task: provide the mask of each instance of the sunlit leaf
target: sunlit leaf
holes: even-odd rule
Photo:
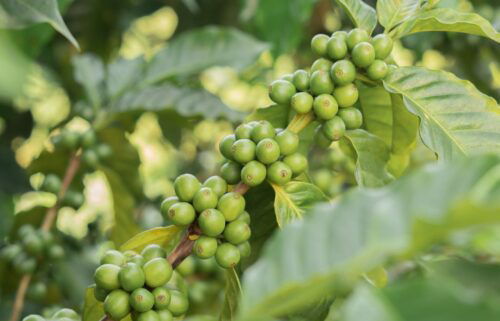
[[[141,232],[134,236],[122,245],[119,250],[123,251],[132,250],[138,252],[142,251],[143,248],[150,244],[157,244],[166,247],[171,241],[175,240],[178,235],[182,230],[182,229],[176,226],[172,225],[165,227],[158,227],[154,228]]]
[[[376,3],[378,19],[381,25],[384,26],[386,31],[388,30],[415,14],[419,11],[422,1],[423,0],[380,0]]]
[[[241,294],[241,286],[238,275],[235,269],[227,269],[225,275],[226,273],[226,280],[225,295],[224,302],[220,317],[220,321],[231,321],[236,319],[238,304]]]
[[[85,54],[83,55],[75,56],[72,60],[75,80],[81,84],[85,90],[85,91],[90,103],[95,107],[100,107],[104,99],[104,88],[105,70],[104,65],[101,59],[95,55],[91,54]]]
[[[377,18],[376,14],[375,9],[371,7],[367,4],[360,0],[334,0],[344,11],[356,27],[364,29],[370,34],[371,34],[376,26],[377,22]]]

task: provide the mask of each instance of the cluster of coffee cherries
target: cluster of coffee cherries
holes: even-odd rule
[[[334,197],[341,193],[345,189],[356,184],[355,182],[354,173],[356,166],[354,159],[345,154],[335,143],[328,149],[326,154],[316,158],[319,164],[321,164],[319,168],[311,172],[311,177],[315,185],[323,191],[327,195],[330,197]]]
[[[62,200],[60,200],[60,205],[70,207],[76,209],[80,208],[83,204],[85,200],[84,194],[78,190],[70,188],[66,191]],[[61,188],[62,183],[60,178],[57,174],[50,173],[45,175],[44,179],[41,186],[40,185],[40,190],[58,195]]]
[[[161,211],[165,218],[178,226],[185,227],[190,225],[196,221],[196,225],[201,232],[194,244],[193,251],[199,258],[206,259],[215,256],[216,261],[221,267],[228,268],[234,267],[240,261],[241,257],[249,254],[250,248],[248,241],[251,234],[250,225],[250,216],[245,210],[245,198],[237,192],[228,192],[228,184],[221,176],[212,176],[205,180],[203,184],[194,176],[190,174],[184,174],[177,177],[174,182],[175,196],[168,197],[161,203]]]
[[[82,133],[65,129],[59,134],[52,137],[52,142],[56,148],[63,148],[70,151],[74,151],[82,147],[82,161],[88,166],[92,168],[97,167],[100,161],[111,156],[112,150],[108,144],[98,142],[98,137],[94,130],[90,129]]]
[[[66,308],[58,310],[54,313],[48,318],[46,318],[40,315],[34,314],[29,315],[23,318],[22,321],[81,321],[81,319],[80,315],[73,310],[71,309]]]
[[[130,314],[133,321],[171,321],[174,317],[182,315],[187,311],[189,304],[187,296],[177,290],[170,288],[167,284],[171,279],[173,272],[171,264],[167,261],[165,250],[157,244],[151,244],[144,248],[140,254],[133,251],[122,252],[114,250],[107,251],[101,260],[101,264],[96,270],[94,276],[95,283],[94,294],[97,300],[104,303],[104,309],[109,318],[116,321],[121,320]]]
[[[362,74],[374,81],[382,79],[388,74],[389,67],[384,60],[390,55],[393,45],[392,39],[384,33],[371,38],[365,30],[357,28],[348,33],[344,31],[338,31],[329,36],[322,34],[314,36],[311,42],[312,50],[321,57],[312,64],[309,72],[305,70],[298,70],[293,73],[273,82],[270,87],[270,97],[275,103],[289,105],[299,114],[304,114],[313,111],[316,118],[322,122],[322,126],[318,129],[317,139],[321,141],[320,145],[327,146],[333,141],[339,140],[347,130],[360,128],[363,123],[363,116],[361,112],[355,105],[359,97],[358,89],[355,83],[357,73]]]
[[[5,246],[1,251],[0,256],[4,261],[12,266],[14,270],[23,275],[26,274],[32,274],[37,268],[39,264],[61,259],[64,255],[64,249],[60,245],[56,243],[54,236],[49,232],[40,229],[36,229],[31,225],[23,225],[18,229],[17,234],[18,237],[16,241]]]
[[[301,174],[307,169],[308,163],[307,158],[298,152],[299,142],[299,136],[295,133],[288,129],[275,129],[270,122],[263,120],[240,124],[236,129],[235,133],[224,137],[220,142],[219,147],[220,152],[228,160],[221,166],[221,176],[230,184],[235,184],[241,181],[251,187],[259,185],[267,179],[271,183],[279,185],[283,185],[289,182],[292,178]]]

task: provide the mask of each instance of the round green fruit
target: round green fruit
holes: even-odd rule
[[[275,102],[279,104],[288,104],[290,101],[292,96],[296,93],[296,89],[294,85],[290,82],[285,80],[276,80],[270,84],[270,98]]]
[[[167,309],[164,309],[162,310],[157,311],[157,313],[159,317],[159,321],[174,321],[172,313]]]
[[[336,85],[345,85],[350,83],[354,81],[356,76],[356,69],[353,63],[349,60],[339,60],[332,65],[331,72],[331,76],[333,80]]]
[[[328,94],[321,94],[314,99],[313,109],[316,116],[320,119],[327,120],[332,118],[336,115],[338,110],[338,106],[337,102],[333,96]]]
[[[359,95],[357,87],[353,84],[352,83],[347,85],[338,87],[333,91],[333,95],[335,99],[338,104],[338,106],[343,108],[352,106],[357,102]]]
[[[37,255],[41,254],[44,248],[44,244],[42,239],[36,233],[29,235],[25,236],[22,240],[23,246],[27,253],[37,256]]]
[[[2,249],[1,256],[5,261],[10,262],[20,255],[23,251],[22,247],[18,244],[16,243],[7,246]]]
[[[113,290],[120,288],[119,275],[121,268],[118,266],[111,264],[103,264],[97,268],[94,274],[94,280],[97,286],[108,291]]]
[[[287,183],[291,180],[292,176],[292,171],[290,167],[286,164],[284,162],[278,161],[268,167],[267,172],[267,179],[271,182],[278,185],[283,185]]]
[[[243,139],[250,139],[250,134],[252,130],[253,127],[251,125],[244,123],[242,124],[240,124],[235,130],[235,134],[236,140]]]
[[[220,140],[219,145],[219,150],[222,155],[226,158],[228,159],[232,159],[232,146],[236,139],[235,135],[231,134],[224,137]]]
[[[297,90],[302,91],[307,91],[309,87],[309,74],[306,70],[299,69],[294,72],[293,77],[293,83]]]
[[[176,194],[180,201],[186,202],[190,202],[201,187],[201,184],[195,176],[191,174],[182,174],[175,179],[174,183],[174,187]]]
[[[180,292],[175,290],[171,290],[171,299],[169,304],[168,309],[172,314],[174,316],[179,316],[186,313],[189,307],[189,303],[188,299],[185,295]]]
[[[250,224],[251,220],[250,214],[246,211],[243,211],[237,219],[238,221],[242,221],[248,224]]]
[[[342,37],[337,37],[333,36],[328,40],[327,47],[327,55],[331,58],[335,60],[343,59],[346,55],[348,51],[347,45],[346,43],[346,39]]]
[[[216,261],[221,267],[226,268],[233,268],[239,263],[240,259],[240,251],[236,246],[229,243],[222,243],[217,249],[215,256]]]
[[[353,48],[352,53],[352,59],[355,65],[361,68],[365,68],[371,65],[375,59],[375,51],[373,46],[368,42],[362,42],[360,43],[359,43]]]
[[[158,311],[150,310],[145,312],[144,312],[137,315],[136,321],[160,321],[160,317],[157,312]]]
[[[57,244],[52,244],[47,250],[47,255],[49,259],[54,260],[59,260],[63,258],[65,253],[64,248],[61,246]]]
[[[340,31],[335,31],[332,35],[331,37],[338,37],[344,39],[345,42],[347,39],[348,34],[347,32],[343,30],[338,30]]]
[[[299,114],[303,114],[307,113],[312,109],[313,103],[314,98],[309,93],[305,92],[299,92],[294,95],[291,100],[291,105],[294,110]]]
[[[146,261],[142,255],[135,255],[129,259],[129,263],[133,263],[141,267],[146,263]]]
[[[109,157],[113,154],[113,151],[111,147],[107,144],[102,143],[100,144],[96,145],[94,149],[100,159],[105,159]]]
[[[351,50],[358,44],[362,42],[365,42],[369,40],[369,36],[367,32],[363,29],[358,28],[354,28],[348,33],[346,41],[348,49]]]
[[[144,312],[148,311],[152,309],[155,302],[155,298],[151,292],[144,288],[136,288],[130,295],[129,301],[131,306],[134,311],[139,312]]]
[[[308,165],[308,161],[306,157],[300,153],[295,153],[290,155],[289,155],[284,158],[283,161],[291,170],[294,176],[295,176],[299,175],[307,170]]]
[[[266,138],[272,138],[274,137],[276,133],[275,129],[270,122],[269,122],[265,120],[261,120],[256,123],[251,132],[251,139],[256,143],[257,143]]]
[[[384,61],[380,60],[376,60],[368,67],[367,72],[368,77],[373,80],[379,80],[385,78],[388,73],[388,67],[386,63]]]
[[[240,256],[243,258],[249,257],[251,253],[251,246],[249,242],[247,241],[243,243],[242,243],[237,246],[240,252]]]
[[[219,210],[213,209],[207,209],[200,214],[198,218],[198,224],[203,234],[208,236],[215,237],[219,235],[224,231],[225,225],[225,218],[223,214]]]
[[[181,226],[186,226],[190,224],[194,221],[196,215],[195,210],[191,204],[186,202],[179,202],[171,206],[168,212],[168,216],[171,221],[176,225]]]
[[[229,184],[234,185],[232,184],[236,184],[240,181],[241,165],[233,161],[228,161],[222,165],[220,170],[222,178]]]
[[[166,259],[162,258],[156,258],[144,264],[143,269],[145,276],[145,281],[146,285],[153,288],[165,285],[170,279],[172,275],[173,271],[172,267]]]
[[[360,128],[363,122],[363,117],[361,111],[353,107],[349,107],[351,108],[344,108],[340,110],[339,115],[340,117],[343,121],[344,122],[347,129],[356,129]]]
[[[144,286],[145,282],[145,276],[143,271],[140,265],[133,263],[127,263],[120,271],[119,275],[120,287],[129,292],[133,291]]]
[[[312,178],[314,183],[323,191],[327,191],[330,187],[332,183],[333,178],[331,172],[325,168],[314,173]]]
[[[197,256],[198,257],[202,259],[206,259],[211,257],[215,255],[218,246],[216,238],[201,235],[195,242],[193,246],[193,251]]]
[[[327,137],[325,135],[321,127],[318,127],[315,132],[315,137],[314,137],[316,145],[322,148],[327,148],[331,145],[332,141]]]
[[[119,251],[115,250],[108,250],[101,258],[100,263],[101,265],[106,264],[111,264],[119,266],[125,264],[126,260],[125,256]]]
[[[46,319],[39,315],[34,314],[30,314],[32,315],[29,315],[23,318],[22,321],[46,321]]]
[[[289,130],[283,130],[276,135],[275,140],[278,144],[281,155],[289,155],[296,152],[298,148],[299,144],[299,136],[295,133]]]
[[[73,190],[69,190],[65,193],[64,197],[63,202],[66,205],[76,209],[81,207],[83,204],[85,200],[85,196],[81,192]]]
[[[41,187],[41,190],[55,194],[57,194],[59,191],[61,187],[61,181],[59,177],[57,175],[53,174],[47,174],[45,177]]]
[[[152,293],[154,297],[154,308],[158,310],[160,310],[167,309],[170,302],[171,296],[170,291],[165,287],[159,287],[154,289]]]
[[[265,179],[266,175],[266,168],[261,162],[255,161],[251,161],[244,166],[241,172],[241,178],[242,182],[249,186],[257,186],[262,183]]]
[[[196,269],[196,263],[193,257],[189,256],[181,262],[175,269],[181,276],[186,277],[195,273]]]
[[[44,299],[47,294],[47,287],[44,283],[40,282],[33,282],[29,287],[27,291],[27,297],[32,300],[35,301],[40,301]]]
[[[217,206],[218,200],[218,195],[211,189],[207,187],[202,187],[195,195],[193,199],[193,205],[195,209],[197,212],[201,212],[207,209],[215,208]]]
[[[221,197],[218,204],[217,208],[224,216],[227,221],[233,221],[244,211],[245,207],[245,201],[244,197],[240,194],[235,192],[228,192]]]
[[[207,187],[213,190],[218,197],[222,196],[223,194],[227,192],[227,183],[222,177],[218,176],[212,176],[205,180],[203,184],[204,187]]]
[[[325,136],[331,140],[335,141],[340,139],[340,138],[344,136],[346,128],[345,124],[342,119],[338,116],[336,116],[331,119],[327,121],[322,125],[322,129]]]
[[[160,210],[162,214],[162,216],[166,219],[168,219],[168,212],[171,206],[179,202],[179,200],[177,196],[171,196],[162,201],[161,205],[160,206]]]
[[[66,308],[63,308],[53,314],[52,318],[56,320],[59,319],[63,318],[67,318],[73,320],[79,320],[81,319],[79,315],[74,310]]]
[[[94,286],[94,296],[96,299],[96,300],[100,302],[104,302],[106,298],[109,293],[110,292],[97,286]]]
[[[241,244],[249,239],[251,235],[251,230],[248,224],[244,222],[239,220],[235,220],[227,225],[224,231],[224,238],[229,242],[235,245]]]
[[[121,289],[116,289],[109,293],[106,298],[104,302],[104,310],[107,315],[113,320],[121,320],[130,313],[129,294]]]
[[[83,162],[84,163],[88,166],[94,168],[98,166],[99,162],[99,157],[97,153],[94,149],[87,149],[83,151],[81,158]]]
[[[232,147],[234,160],[241,164],[245,164],[249,162],[255,158],[255,152],[256,146],[254,142],[248,139],[240,139],[235,142]]]
[[[94,131],[92,130],[88,130],[82,134],[81,139],[81,143],[82,147],[87,148],[91,147],[97,143],[97,137]]]
[[[265,138],[258,143],[256,149],[256,154],[257,158],[261,163],[266,164],[270,164],[278,160],[280,156],[280,149],[278,143],[273,139],[269,138]]]
[[[329,60],[324,58],[320,58],[316,60],[312,64],[310,72],[311,74],[315,72],[316,71],[322,71],[329,72],[333,63]]]
[[[76,132],[66,130],[62,133],[61,142],[61,143],[65,148],[70,149],[75,149],[79,146],[80,142],[80,134]]]
[[[160,245],[156,244],[150,244],[145,247],[141,252],[141,256],[143,257],[144,262],[147,262],[155,258],[165,258],[166,256],[166,252]]]
[[[375,51],[375,55],[376,59],[378,59],[382,60],[388,57],[390,54],[393,48],[393,41],[391,37],[385,34],[379,34],[372,39],[372,43],[374,47]]]
[[[313,94],[314,95],[327,94],[331,94],[334,88],[334,85],[332,80],[329,74],[329,71],[316,71],[311,75],[310,84],[310,89]]]
[[[327,35],[321,34],[317,34],[312,38],[311,43],[311,48],[313,52],[319,56],[325,56],[327,51],[327,45],[329,38]]]
[[[291,74],[286,74],[282,76],[281,75],[280,79],[285,80],[291,82],[293,81],[293,75]]]

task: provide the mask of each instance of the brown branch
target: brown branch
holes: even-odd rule
[[[238,194],[244,195],[250,188],[251,187],[247,185],[242,182],[241,182],[235,186],[233,190],[233,192],[240,193]]]
[[[61,202],[76,174],[80,166],[80,154],[78,150],[72,156],[66,169],[62,184],[57,197],[56,204],[47,210],[41,228],[46,231],[50,230],[55,220]],[[18,288],[12,310],[10,321],[17,321],[19,318],[23,308],[27,290],[31,281],[32,276],[28,274],[22,277]]]
[[[201,233],[200,229],[199,229],[194,222],[188,229],[179,243],[173,251],[168,255],[167,259],[174,269],[186,258],[191,254],[194,243]]]

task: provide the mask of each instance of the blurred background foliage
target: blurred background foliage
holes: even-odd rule
[[[80,52],[47,24],[37,24],[20,30],[0,29],[0,238],[4,241],[13,226],[19,226],[20,222],[39,222],[44,210],[55,202],[54,195],[37,191],[47,168],[58,173],[64,170],[69,155],[63,155],[54,163],[46,154],[54,149],[50,139],[62,127],[84,132],[91,124],[99,129],[99,136],[114,148],[114,158],[80,179],[86,202],[78,209],[62,207],[58,216],[57,228],[65,243],[68,257],[47,280],[50,294],[41,300],[29,300],[25,312],[39,312],[42,308],[57,305],[79,307],[100,253],[109,248],[117,246],[138,230],[163,224],[157,207],[161,198],[172,194],[172,180],[181,172],[194,173],[202,179],[214,173],[221,160],[216,148],[219,139],[232,131],[234,125],[252,111],[270,104],[266,89],[270,81],[312,63],[314,57],[309,48],[309,40],[315,33],[329,33],[352,26],[337,6],[328,0],[108,0],[58,0],[59,8],[69,29],[79,43]],[[396,45],[393,55],[399,65],[419,65],[434,69],[447,69],[472,82],[483,92],[500,100],[500,45],[483,38],[462,34],[422,33],[407,37]],[[328,152],[312,150],[310,177],[327,195],[334,197],[354,184],[353,174],[354,160],[334,145]],[[475,10],[500,30],[500,2],[492,0],[441,0],[438,5],[467,12]],[[483,232],[480,238],[460,240],[476,250],[500,254],[500,232],[493,229]],[[196,312],[210,312],[197,305],[206,296],[216,294],[211,310],[215,310],[222,301],[220,283],[196,285],[190,294]],[[7,318],[17,280],[6,280],[2,277],[0,297],[0,319]],[[435,160],[435,156],[420,143],[414,150],[410,168]],[[193,264],[199,269],[191,279],[202,279],[215,268]],[[393,296],[403,289],[372,293],[359,289],[362,296]],[[375,7],[376,0],[365,1]]]

